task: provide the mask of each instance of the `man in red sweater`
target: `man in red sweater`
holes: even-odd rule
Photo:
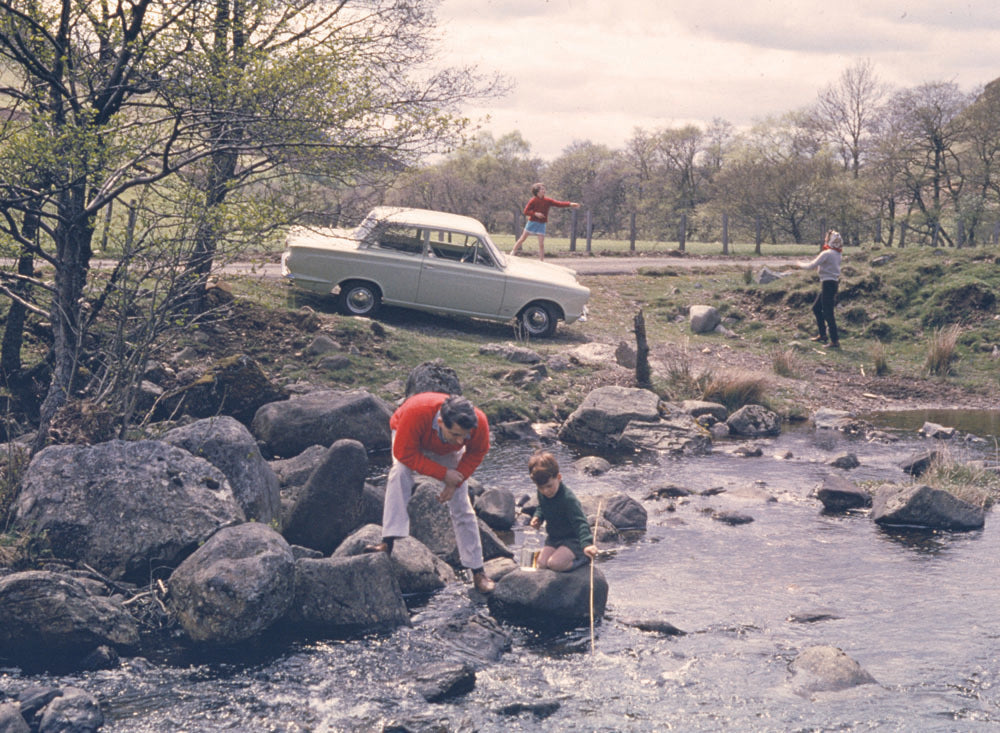
[[[578,208],[581,204],[573,202],[554,200],[545,196],[546,190],[542,183],[537,183],[532,186],[531,191],[533,196],[527,204],[523,212],[527,219],[524,230],[511,251],[511,256],[516,256],[526,238],[530,234],[537,234],[539,246],[539,259],[544,261],[544,243],[548,213],[551,207],[563,207]]]
[[[473,581],[478,592],[489,593],[496,585],[483,571],[483,552],[478,522],[469,497],[467,481],[489,450],[489,427],[485,414],[464,397],[435,392],[423,392],[411,396],[395,411],[390,420],[392,435],[392,465],[387,479],[382,526],[382,541],[365,549],[392,553],[394,539],[409,536],[409,517],[406,506],[411,499],[416,473],[441,480],[445,485],[437,499],[442,503],[447,503],[455,532],[461,563],[473,571]]]

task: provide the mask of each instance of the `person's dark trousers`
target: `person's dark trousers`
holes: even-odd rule
[[[835,301],[838,289],[838,280],[823,280],[821,284],[821,290],[817,296],[812,309],[815,316],[820,337],[826,339],[828,332],[831,343],[839,343],[838,332],[834,312]]]

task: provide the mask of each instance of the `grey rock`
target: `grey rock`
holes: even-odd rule
[[[744,406],[729,416],[726,422],[732,434],[747,437],[775,436],[781,433],[781,418],[775,413],[760,405],[750,404]]]
[[[474,506],[477,515],[492,529],[498,531],[506,531],[511,529],[514,523],[516,514],[515,498],[512,492],[506,489],[492,488],[486,490],[475,499]]]
[[[884,485],[877,489],[873,497],[872,520],[883,525],[898,525],[962,531],[984,527],[985,517],[983,509],[963,501],[946,491],[925,485],[908,485],[904,486]]]
[[[285,620],[289,627],[314,630],[329,633],[346,634],[369,630],[387,629],[409,624],[409,615],[398,583],[393,573],[390,560],[385,553],[374,553],[359,556],[300,560],[296,562],[295,585],[295,596]]]
[[[405,398],[421,392],[438,392],[453,395],[462,395],[462,388],[456,372],[450,367],[447,366],[439,359],[422,363],[413,369],[408,376],[405,388]]]
[[[548,570],[516,570],[501,578],[487,600],[490,611],[497,619],[540,630],[572,628],[590,623],[591,567],[585,566],[571,572],[559,573]],[[593,568],[593,610],[595,623],[604,617],[609,585],[599,569]]]
[[[286,518],[283,533],[289,542],[313,548],[329,555],[361,523],[362,501],[368,464],[366,448],[358,440],[337,440],[331,447],[299,493]]]
[[[814,646],[803,649],[789,665],[789,669],[794,675],[794,684],[800,689],[810,692],[844,690],[861,685],[877,683],[875,679],[856,662],[840,649],[832,646]]]
[[[296,563],[290,547],[277,532],[258,522],[222,529],[179,566],[169,578],[169,608],[192,640],[229,644],[249,639],[269,627],[284,615],[292,600],[294,588]]]
[[[691,331],[696,334],[707,333],[714,331],[721,321],[721,317],[718,311],[715,307],[706,305],[694,305],[689,308],[689,320]]]
[[[14,509],[14,527],[32,533],[45,533],[52,552],[61,558],[84,561],[112,579],[148,583],[152,573],[175,567],[218,529],[246,521],[223,472],[204,459],[162,441],[111,441],[92,446],[76,445],[53,445],[39,452],[28,467]]]
[[[413,537],[406,537],[395,540],[392,553],[388,555],[393,573],[403,594],[420,594],[433,592],[456,580],[455,572],[449,565],[439,558],[428,548]],[[367,546],[378,543],[381,539],[381,527],[375,524],[368,524],[351,534],[333,553],[332,558],[341,558],[363,555]]]
[[[71,576],[47,571],[22,571],[0,577],[0,656],[21,661],[36,661],[39,656],[49,657],[56,655],[61,658],[52,661],[67,662],[69,657],[82,657],[102,644],[129,650],[139,643],[137,622],[116,602],[106,597],[91,595],[83,584]]]
[[[840,513],[856,509],[870,507],[872,503],[872,498],[870,494],[853,483],[837,476],[829,476],[824,478],[822,485],[816,492],[816,496],[823,504],[824,510],[830,513]]]
[[[356,439],[370,452],[389,449],[391,445],[391,432],[388,425],[392,410],[388,404],[364,390],[337,391],[327,390],[295,396],[288,400],[263,405],[256,413],[251,424],[251,431],[273,456],[287,458],[298,455],[307,448],[316,444],[328,446],[341,439]]]
[[[39,722],[38,733],[90,733],[102,727],[104,723],[104,716],[97,699],[83,690],[72,687],[62,689],[62,694],[54,699],[44,708]]]
[[[280,517],[280,495],[278,478],[261,454],[254,437],[242,423],[229,415],[199,420],[191,424],[168,431],[162,436],[163,441],[182,448],[196,456],[204,458],[221,470],[227,476],[235,498],[248,520],[268,523]]]

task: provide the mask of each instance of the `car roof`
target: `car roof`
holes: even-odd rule
[[[472,233],[486,234],[485,227],[477,220],[471,217],[455,214],[424,209],[383,206],[373,208],[370,214],[380,220],[395,223],[403,223],[421,227],[436,227],[459,230]]]

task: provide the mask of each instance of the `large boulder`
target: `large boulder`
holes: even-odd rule
[[[219,529],[246,521],[223,472],[204,459],[162,441],[115,441],[90,446],[66,445],[50,446],[37,454],[26,471],[13,513],[15,529],[43,536],[57,557],[82,561],[111,578],[146,584],[151,576],[171,570]]]
[[[300,559],[296,564],[295,596],[285,620],[290,627],[335,634],[347,634],[370,630],[386,629],[409,624],[409,615],[398,583],[393,573],[389,557],[384,552],[358,556],[315,559]]]
[[[748,404],[731,414],[726,421],[731,434],[744,437],[774,436],[781,433],[781,417],[774,412],[760,405]]]
[[[687,455],[706,455],[712,452],[712,436],[698,421],[694,416],[684,413],[672,413],[655,422],[630,421],[618,437],[618,447],[636,450],[649,451],[676,456]]]
[[[258,409],[265,404],[287,398],[287,393],[281,388],[271,383],[258,363],[250,357],[242,354],[219,360],[194,381],[168,392],[161,400],[157,415],[164,418],[178,414],[188,414],[201,419],[221,415],[229,415],[248,426]]]
[[[689,320],[692,333],[708,333],[714,331],[721,322],[721,316],[715,307],[706,305],[694,305],[689,307]]]
[[[274,456],[285,458],[295,456],[314,444],[329,446],[340,439],[353,439],[361,442],[370,453],[391,448],[391,433],[388,422],[393,411],[387,403],[364,390],[338,391],[324,390],[293,397],[289,400],[263,405],[254,416],[251,426],[252,432]]]
[[[362,514],[362,500],[368,464],[366,448],[359,441],[344,439],[333,444],[300,491],[285,520],[283,533],[289,542],[318,550],[326,554],[330,553],[353,531],[359,526]]]
[[[984,509],[968,503],[948,492],[925,485],[883,485],[874,493],[872,505],[872,520],[882,525],[892,525],[915,526],[936,529],[964,531],[982,528],[985,522]]]
[[[412,537],[406,537],[395,540],[393,550],[390,556],[392,571],[403,594],[421,594],[433,592],[456,580],[455,571],[418,540]],[[332,558],[345,558],[364,554],[366,547],[379,542],[381,538],[381,527],[376,524],[367,524],[349,536],[333,553]]]
[[[453,395],[462,395],[461,385],[456,372],[452,368],[445,365],[442,360],[436,359],[431,361],[424,362],[413,368],[408,376],[405,388],[405,396],[409,397],[415,394],[425,392],[438,392]]]
[[[589,624],[591,616],[591,577],[593,577],[593,614],[595,622],[604,616],[608,592],[607,581],[599,569],[584,566],[572,572],[560,573],[549,570],[516,570],[505,575],[498,581],[495,589],[488,597],[489,610],[497,619],[539,630],[557,630]]]
[[[476,498],[474,505],[477,515],[491,528],[498,531],[506,531],[512,529],[516,516],[515,498],[512,492],[506,489],[498,488],[493,488],[486,490]]]
[[[461,567],[456,538],[447,505],[439,502],[437,498],[442,488],[441,482],[425,477],[420,477],[415,485],[412,498],[408,506],[408,513],[411,521],[410,534],[429,548],[433,553],[453,567]],[[483,549],[484,560],[500,557],[513,557],[513,552],[489,527],[484,521],[478,520]]]
[[[608,447],[616,447],[622,433],[631,422],[657,423],[660,419],[659,398],[653,391],[616,386],[604,386],[591,391],[563,424],[559,432],[559,439],[567,442]]]
[[[295,561],[290,547],[277,532],[260,523],[247,523],[239,526],[222,529],[178,567],[169,579],[169,602],[171,611],[190,638],[196,641],[230,644],[251,638],[267,628],[284,615],[293,599],[295,576]]]
[[[624,493],[618,493],[608,496],[599,496],[591,495],[581,498],[581,504],[588,516],[588,520],[593,524],[599,511],[601,519],[609,523],[619,532],[625,532],[646,531],[647,525],[648,513],[641,503]]]
[[[77,662],[97,647],[105,645],[119,649],[127,649],[138,645],[139,637],[136,621],[118,603],[107,597],[92,595],[84,584],[69,575],[45,571],[24,571],[0,577],[0,657],[23,664],[48,666],[52,663],[63,664]]]
[[[228,416],[201,419],[191,424],[170,430],[161,437],[163,441],[185,449],[194,455],[204,458],[223,471],[227,477],[236,500],[242,508],[247,519],[267,524],[280,517],[280,497],[278,477],[263,457],[253,436],[242,422]]]

